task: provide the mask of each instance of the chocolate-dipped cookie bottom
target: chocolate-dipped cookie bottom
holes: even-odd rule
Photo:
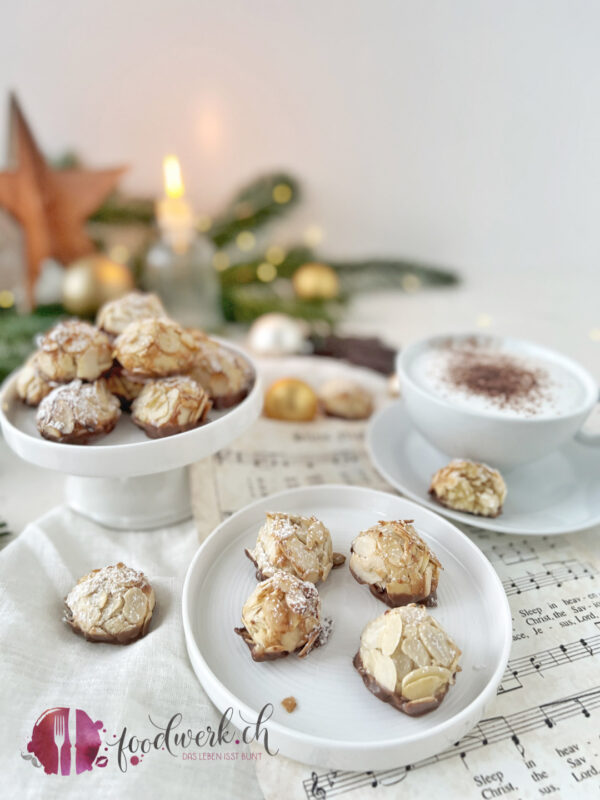
[[[445,696],[449,687],[448,683],[432,698],[428,698],[424,700],[409,700],[403,697],[401,693],[389,691],[380,685],[377,681],[364,667],[359,650],[354,657],[353,661],[353,665],[360,675],[367,689],[381,701],[388,703],[401,712],[414,717],[421,716],[434,710],[439,707]]]
[[[349,568],[352,575],[359,584],[366,585],[369,589],[373,596],[380,600],[390,607],[393,608],[399,607],[414,603],[428,607],[437,607],[437,592],[434,588],[428,595],[416,594],[411,595],[407,594],[390,594],[386,589],[382,589],[373,584],[368,583],[358,576],[351,566]]]

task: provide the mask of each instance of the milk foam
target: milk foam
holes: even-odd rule
[[[435,344],[415,355],[410,364],[409,373],[413,381],[423,390],[460,408],[476,411],[490,412],[505,417],[519,418],[526,417],[558,417],[574,411],[583,404],[587,392],[580,378],[563,364],[530,352],[524,347],[500,341],[496,344],[478,345],[468,352],[480,353],[490,360],[496,354],[513,359],[524,369],[535,371],[540,377],[540,390],[533,401],[515,405],[500,398],[477,394],[466,388],[454,386],[447,378],[448,368],[461,343],[459,339],[451,347]]]

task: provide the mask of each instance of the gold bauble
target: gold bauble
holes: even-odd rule
[[[311,387],[303,381],[292,378],[284,378],[274,382],[266,391],[264,401],[264,412],[267,417],[280,420],[301,422],[313,420],[316,415],[318,406],[318,397]]]
[[[338,275],[332,267],[322,263],[312,262],[303,265],[294,272],[292,278],[293,287],[297,296],[304,300],[332,300],[339,296],[340,287]]]
[[[87,316],[95,313],[103,303],[117,298],[130,291],[134,288],[133,277],[130,270],[124,265],[114,261],[101,254],[94,254],[76,261],[67,268],[63,281],[62,290],[63,304],[68,312],[77,315]]]

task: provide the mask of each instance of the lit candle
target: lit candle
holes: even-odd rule
[[[184,198],[185,189],[181,173],[180,163],[177,157],[173,155],[167,155],[163,162],[165,197],[158,201],[156,209],[158,222],[163,238],[177,253],[182,253],[187,250],[195,235],[194,226],[194,217],[191,207]]]

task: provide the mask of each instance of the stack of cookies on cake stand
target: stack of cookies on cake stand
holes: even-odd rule
[[[185,328],[168,316],[157,295],[134,292],[101,307],[94,325],[76,318],[61,321],[40,339],[37,349],[22,368],[6,382],[3,391],[1,421],[7,441],[19,455],[42,466],[69,473],[66,496],[71,506],[97,520],[115,527],[153,527],[190,516],[190,507],[185,466],[220,449],[252,424],[260,412],[261,396],[253,363],[240,350],[197,329]]]

